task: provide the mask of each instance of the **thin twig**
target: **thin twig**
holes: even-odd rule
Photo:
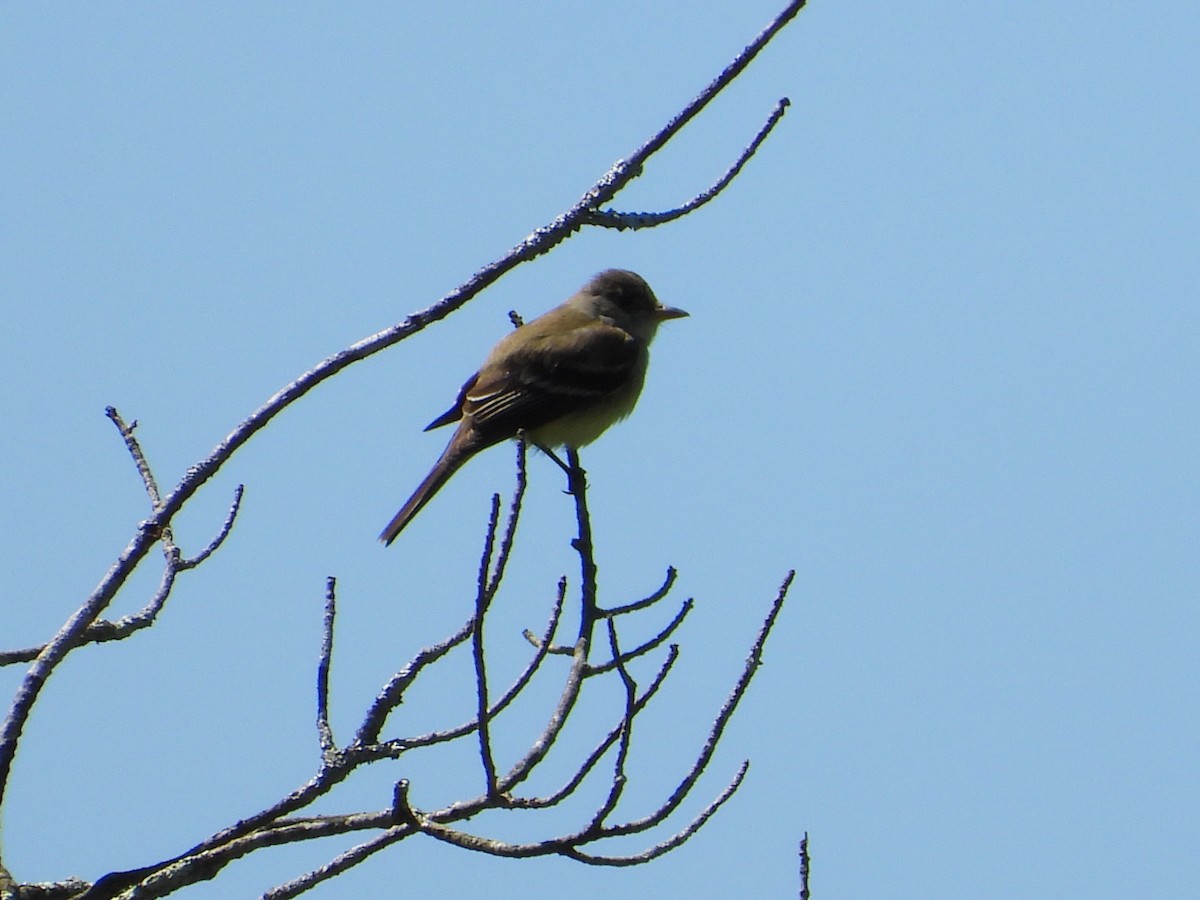
[[[800,889],[799,896],[800,900],[810,900],[809,882],[810,864],[809,850],[808,849],[809,837],[807,832],[805,832],[799,844],[799,867]]]
[[[615,657],[604,663],[589,666],[588,677],[608,671],[615,667],[623,669],[624,664],[649,652],[664,643],[681,624],[693,607],[693,602],[690,598],[682,604],[680,611],[670,622],[653,637],[619,657]],[[611,633],[615,620],[611,617],[605,617]]]
[[[494,569],[487,587],[488,598],[494,597],[499,589],[511,553],[527,483],[527,442],[523,431],[517,439],[516,464],[516,484],[504,533],[501,540]]]
[[[593,629],[598,615],[597,592],[597,567],[595,562],[590,519],[586,496],[586,473],[580,464],[578,451],[568,446],[567,453],[569,488],[575,499],[578,536],[571,544],[579,555],[581,567],[581,586],[580,590],[581,608],[579,638],[590,644]]]
[[[664,145],[689,122],[751,63],[756,56],[783,27],[795,17],[806,4],[806,0],[793,0],[734,59],[699,95],[661,130],[633,154],[627,164],[638,172],[646,160]]]
[[[243,493],[243,485],[238,485],[227,517],[217,535],[194,559],[183,559],[174,544],[164,537],[165,566],[159,585],[154,594],[140,610],[113,621],[98,619],[88,626],[79,641],[79,646],[122,640],[153,624],[168,599],[178,573],[197,567],[218,549],[230,532],[238,511]],[[153,502],[158,491],[139,445],[132,438],[132,426],[126,426],[115,409],[109,407],[110,416],[126,440],[127,447],[136,448],[135,460],[141,473],[145,467],[144,482]],[[14,650],[0,651],[0,667],[35,660],[45,649],[45,644]]]
[[[621,834],[637,833],[661,822],[674,811],[687,796],[703,773],[712,757],[728,723],[746,691],[762,660],[762,650],[782,607],[795,574],[791,570],[785,578],[750,650],[741,675],[715,719],[705,743],[689,771],[672,794],[656,811],[641,819],[630,822],[623,826],[611,826],[605,829],[606,833]]]
[[[329,718],[329,682],[336,611],[336,579],[330,576],[327,580],[326,601],[323,621],[322,640],[317,671],[317,728],[319,743],[323,758],[330,761],[337,750]]]
[[[548,654],[551,643],[561,617],[565,596],[565,586],[561,585],[543,638],[531,638],[537,651],[507,690],[491,707],[489,717],[493,719],[513,702],[532,678]],[[408,738],[357,747],[355,752],[364,758],[394,758],[409,750],[451,741],[471,733],[478,728],[478,719],[473,719],[456,727]]]
[[[201,552],[194,557],[182,559],[179,564],[180,571],[194,568],[202,563],[221,546],[231,531],[239,511],[244,492],[244,485],[238,484],[235,489],[234,496],[225,520],[217,534]]]
[[[417,827],[413,826],[396,826],[367,841],[339,854],[327,863],[297,878],[281,884],[265,892],[262,896],[262,900],[289,900],[325,881],[332,879],[407,836],[417,832]]]
[[[624,729],[624,717],[593,750],[572,776],[558,791],[546,796],[515,800],[512,805],[532,809],[542,808],[555,805],[574,793],[579,786],[607,751],[617,741]],[[636,702],[634,711],[635,715],[641,712],[658,691],[673,667],[678,657],[678,647],[672,646],[669,653],[654,680]]]
[[[572,850],[563,854],[580,862],[602,866],[627,866],[643,864],[651,861],[680,846],[698,831],[724,803],[730,799],[740,786],[748,770],[748,762],[743,762],[733,779],[719,795],[712,801],[683,829],[664,841],[638,854],[623,857],[594,855]],[[613,833],[612,829],[604,829],[603,837]]]
[[[471,637],[474,627],[473,614],[453,635],[436,644],[424,648],[406,665],[392,676],[371,705],[354,739],[354,745],[364,746],[376,743],[389,713],[401,702],[404,692],[425,668],[439,660],[451,650]]]
[[[502,793],[508,794],[531,774],[535,767],[545,758],[561,732],[578,698],[584,679],[586,665],[587,643],[582,638],[577,645],[574,657],[557,704],[546,726],[521,759],[500,779],[499,788]]]
[[[162,500],[155,478],[134,432],[138,424],[136,420],[127,425],[114,406],[107,406],[104,413],[117,428],[123,439],[130,454],[134,461],[153,508],[157,509],[161,506]]]
[[[610,618],[606,620],[611,655],[620,675],[625,693],[624,714],[620,729],[618,748],[613,767],[613,773],[608,794],[584,830],[588,832],[599,832],[606,818],[615,810],[627,783],[625,768],[632,740],[634,718],[637,711],[637,684],[627,670],[623,661],[614,619]]]
[[[645,598],[629,604],[600,611],[600,615],[607,617],[620,616],[646,608],[662,600],[669,592],[677,577],[677,570],[672,566],[668,566],[663,584],[654,592]]]
[[[489,568],[492,557],[500,507],[499,496],[494,494],[485,543],[480,563],[472,639],[472,653],[476,678],[477,717],[480,754],[485,776],[485,792],[490,796],[495,796],[497,792],[495,763],[491,748],[487,682],[487,672],[484,654],[484,621],[493,596],[489,589]]]
[[[738,159],[715,184],[680,207],[662,212],[622,212],[610,209],[600,210],[589,217],[589,224],[613,228],[619,231],[658,226],[682,217],[713,200],[737,175],[780,120],[791,102],[785,97],[779,101],[767,121]]]

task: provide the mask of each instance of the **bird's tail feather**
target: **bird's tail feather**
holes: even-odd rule
[[[386,545],[390,545],[407,525],[474,452],[465,452],[457,440],[452,440],[426,477],[381,533],[379,539]]]

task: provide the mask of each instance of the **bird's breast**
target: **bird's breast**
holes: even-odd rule
[[[610,395],[580,410],[569,413],[530,432],[530,436],[535,443],[548,447],[568,446],[576,449],[593,442],[611,426],[630,415],[640,395],[646,374],[647,360],[644,353],[624,384]]]

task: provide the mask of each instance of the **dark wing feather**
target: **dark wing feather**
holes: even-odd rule
[[[462,404],[462,413],[471,417],[477,429],[496,441],[512,436],[520,429],[532,430],[610,397],[627,383],[638,356],[637,342],[627,332],[615,327],[593,322],[565,333],[532,337],[491,366],[486,366],[468,390]]]

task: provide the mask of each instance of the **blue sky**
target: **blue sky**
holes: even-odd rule
[[[473,461],[388,551],[374,537],[440,452],[445,436],[421,433],[508,326],[505,312],[541,313],[603,267],[632,267],[691,318],[663,328],[638,412],[586,453],[604,596],[612,604],[640,597],[678,566],[677,598],[695,596],[673,685],[640,730],[628,814],[645,813],[699,745],[786,570],[799,574],[759,675],[687,813],[719,791],[744,757],[752,761],[745,787],[689,845],[650,866],[622,870],[478,857],[427,841],[409,840],[311,896],[538,896],[559,893],[734,897],[795,896],[795,842],[810,832],[818,897],[1191,897],[1197,879],[1200,590],[1200,337],[1199,12],[1191,5],[812,2],[747,73],[649,166],[617,206],[648,211],[677,205],[716,179],[783,95],[793,104],[777,131],[719,201],[668,227],[634,233],[588,231],[514,273],[449,320],[331,380],[255,438],[175,521],[180,544],[194,553],[218,527],[235,483],[246,483],[246,501],[231,540],[204,568],[183,578],[158,626],[126,643],[81,650],[54,675],[28,727],[3,811],[5,862],[23,880],[87,877],[169,856],[306,781],[316,762],[312,688],[325,576],[338,576],[341,607],[333,692],[335,730],[346,736],[387,674],[465,619],[490,492],[511,490],[512,453],[501,447]],[[0,474],[1,646],[44,641],[94,587],[147,513],[137,476],[103,409],[111,403],[132,420],[162,484],[171,485],[254,408],[316,361],[432,302],[558,213],[690,100],[782,5],[754,0],[696,11],[694,3],[476,4],[420,9],[381,4],[7,6],[0,14],[0,374],[5,463]],[[521,554],[490,631],[501,667],[520,651],[520,629],[541,627],[557,576],[578,571],[569,549],[571,514],[555,467],[533,459]],[[474,775],[469,753],[448,763],[416,760],[349,784],[322,811],[379,808],[394,777],[412,779],[415,803],[431,805]],[[350,843],[328,843],[256,854],[188,897],[251,896],[323,862]],[[471,701],[459,671],[404,711],[423,723]],[[113,614],[135,610],[158,579],[149,562]],[[498,835],[537,827],[488,821]],[[21,670],[0,671],[9,697]]]

